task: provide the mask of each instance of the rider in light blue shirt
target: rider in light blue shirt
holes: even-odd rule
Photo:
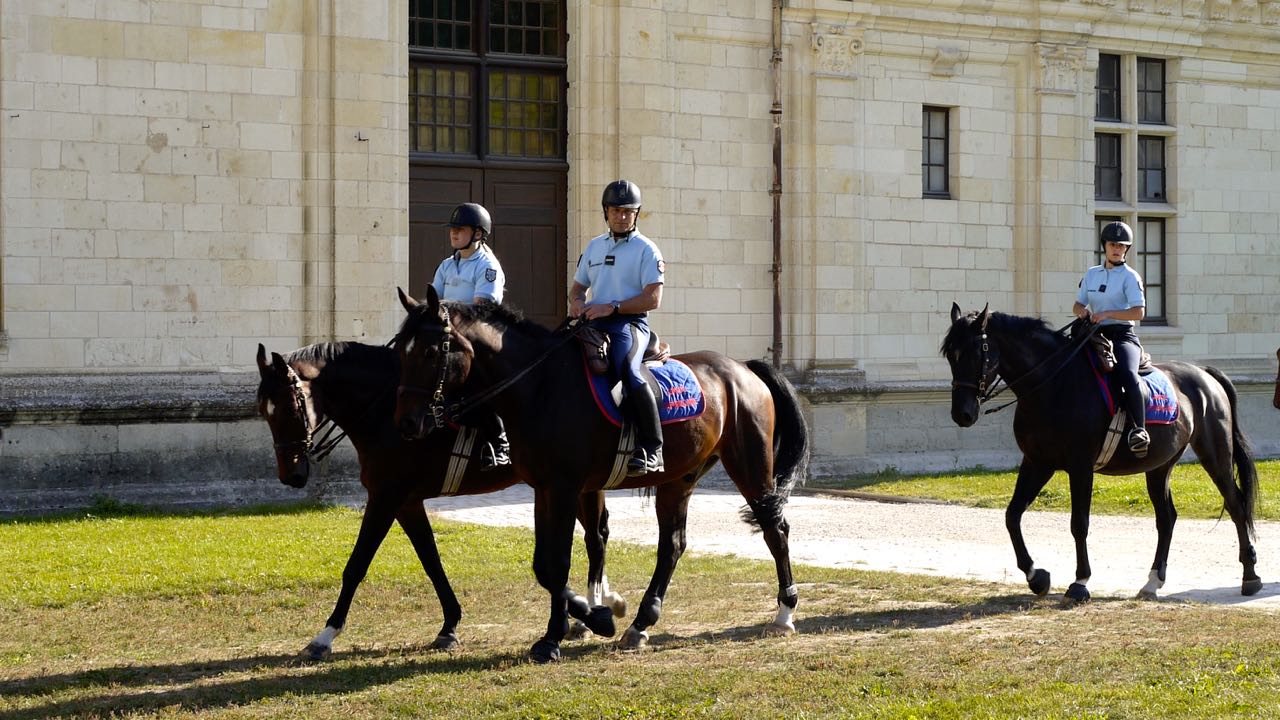
[[[628,476],[663,472],[662,433],[656,397],[641,373],[642,358],[650,337],[646,314],[660,306],[665,268],[663,258],[656,245],[635,228],[642,199],[639,188],[628,180],[618,180],[606,186],[602,198],[602,205],[609,232],[593,239],[579,259],[570,296],[570,316],[585,318],[609,336],[609,363],[626,388],[631,419],[637,430],[637,447],[628,466]],[[588,289],[592,300],[586,301]]]
[[[1078,317],[1100,325],[1098,332],[1112,341],[1116,362],[1113,372],[1118,373],[1125,397],[1125,407],[1133,425],[1128,437],[1129,448],[1137,458],[1145,457],[1151,440],[1145,428],[1145,409],[1137,371],[1141,358],[1142,348],[1133,327],[1145,317],[1145,298],[1142,279],[1138,272],[1126,264],[1126,254],[1133,243],[1133,233],[1127,224],[1117,221],[1105,226],[1100,234],[1106,255],[1103,264],[1089,268],[1082,280],[1072,312]]]
[[[432,284],[441,300],[469,303],[491,302],[500,304],[504,295],[505,277],[499,261],[486,243],[492,232],[491,216],[483,206],[475,203],[463,203],[455,208],[448,223],[450,244],[454,252],[443,260],[437,269]],[[467,424],[477,427],[488,439],[481,449],[481,470],[490,470],[500,466],[510,465],[509,444],[501,418],[494,411],[479,408],[469,413]]]

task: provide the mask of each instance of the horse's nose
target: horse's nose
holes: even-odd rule
[[[972,426],[976,420],[975,414],[967,408],[953,408],[951,415],[953,420],[957,426],[965,428]]]
[[[307,484],[309,477],[309,462],[306,456],[300,458],[286,474],[281,479],[282,483],[294,488],[303,488]]]

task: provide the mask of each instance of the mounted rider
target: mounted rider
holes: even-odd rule
[[[505,277],[500,263],[486,242],[492,234],[492,219],[486,208],[478,203],[463,203],[455,207],[447,224],[450,244],[455,251],[440,263],[431,283],[441,300],[475,304],[486,302],[501,304],[504,295]],[[482,409],[472,410],[466,423],[481,430],[487,439],[481,450],[481,469],[485,471],[512,464],[509,457],[510,447],[502,419],[494,412]]]
[[[1088,269],[1080,283],[1073,313],[1078,317],[1100,325],[1098,333],[1112,341],[1116,364],[1113,372],[1117,373],[1125,396],[1125,408],[1132,424],[1128,437],[1128,447],[1137,458],[1145,457],[1151,440],[1145,426],[1145,408],[1138,373],[1142,349],[1134,329],[1136,323],[1145,317],[1145,298],[1142,278],[1138,272],[1126,264],[1126,254],[1133,243],[1133,232],[1125,222],[1116,221],[1108,224],[1101,231],[1100,238],[1104,251],[1104,262]]]
[[[642,358],[651,336],[646,314],[660,306],[665,268],[661,252],[653,242],[638,231],[636,225],[642,202],[640,190],[633,182],[621,179],[607,185],[602,194],[602,209],[609,231],[591,240],[578,262],[569,296],[570,317],[586,317],[592,326],[609,335],[609,365],[625,387],[627,412],[637,431],[637,447],[628,465],[628,476],[663,472],[662,433],[656,396],[642,373]]]

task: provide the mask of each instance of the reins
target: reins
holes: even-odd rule
[[[1028,394],[1037,392],[1065,368],[1070,361],[1079,353],[1101,326],[1091,323],[1089,329],[1077,340],[1056,350],[1021,377],[1011,382],[1006,381],[1002,376],[998,376],[998,382],[993,384],[991,390],[982,396],[980,389],[979,406],[997,396],[1007,389],[1011,389],[1021,381],[1033,375],[1063,351],[1070,349],[1070,351],[1059,366],[1047,375],[1036,386],[1024,392]],[[1015,398],[997,407],[985,410],[983,414],[986,415],[998,412],[1016,403],[1019,399]],[[985,370],[986,360],[986,335],[984,331],[983,365]],[[1072,326],[1077,321],[1072,321],[1058,330],[1058,335]],[[971,386],[971,384],[952,383],[954,385]],[[1004,386],[997,389],[999,382],[1004,382]],[[986,380],[984,375],[980,382]]]

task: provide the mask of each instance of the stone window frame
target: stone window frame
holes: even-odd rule
[[[1148,305],[1144,326],[1165,326],[1170,324],[1168,254],[1176,238],[1178,209],[1170,200],[1176,196],[1176,168],[1173,161],[1177,156],[1176,106],[1170,105],[1170,85],[1177,71],[1177,59],[1113,51],[1099,52],[1099,70],[1104,65],[1100,59],[1110,54],[1119,57],[1120,79],[1120,120],[1095,117],[1093,121],[1095,142],[1102,135],[1120,136],[1120,198],[1098,197],[1099,172],[1095,166],[1094,233],[1093,253],[1098,263],[1102,261],[1100,244],[1095,241],[1104,223],[1116,220],[1127,222],[1135,233],[1135,246],[1130,252],[1131,264],[1143,276]],[[1149,158],[1139,161],[1139,144],[1158,140],[1163,147],[1158,168]],[[1153,122],[1140,105],[1153,95],[1161,98],[1162,122]],[[1153,88],[1144,81],[1140,87],[1140,74],[1156,67],[1163,82],[1162,88]],[[1162,197],[1157,198],[1145,186],[1151,172],[1161,172]],[[1095,94],[1109,90],[1095,75]]]
[[[928,199],[951,199],[950,187],[951,115],[951,107],[922,105],[922,137],[921,160],[922,184],[922,197]],[[930,183],[931,170],[941,169],[941,188]],[[935,122],[938,115],[942,116],[942,128],[939,135],[935,124],[931,124],[931,117]],[[941,141],[941,152],[934,152],[931,148],[932,143]]]

